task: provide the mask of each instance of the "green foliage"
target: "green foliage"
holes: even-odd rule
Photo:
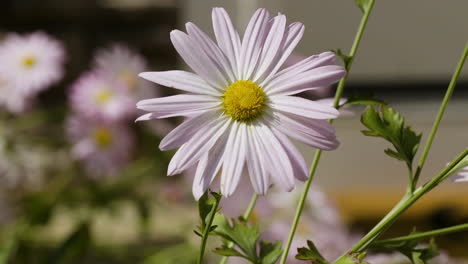
[[[438,249],[435,243],[434,239],[431,239],[429,244],[425,246],[421,246],[421,239],[413,239],[405,241],[402,242],[392,243],[381,245],[382,248],[394,251],[397,251],[408,257],[410,261],[414,264],[425,264],[431,259],[439,255]],[[412,234],[416,233],[413,230]]]
[[[368,264],[368,262],[364,261],[365,256],[366,258],[366,253],[364,252],[362,253],[354,253],[348,254],[342,258],[338,259],[334,264]]]
[[[312,241],[308,240],[307,242],[308,248],[304,247],[296,249],[298,250],[298,254],[296,255],[296,259],[303,260],[309,260],[314,264],[326,264],[328,263],[325,259],[320,253]]]
[[[199,214],[201,223],[198,227],[199,231],[195,230],[194,231],[197,235],[202,236],[201,234],[205,229],[209,223],[209,219],[211,219],[217,212],[219,210],[218,205],[221,199],[221,194],[215,192],[208,191],[199,199],[198,204]],[[212,226],[211,225],[209,232],[213,231],[216,229],[216,225]],[[209,199],[208,195],[209,192],[210,192],[211,196]]]
[[[376,106],[387,105],[387,103],[382,100],[378,99],[372,94],[351,94],[344,105],[357,105]]]
[[[241,257],[255,264],[275,264],[282,252],[281,245],[279,241],[272,243],[265,241],[259,241],[260,237],[260,233],[257,226],[248,225],[245,221],[240,221],[232,220],[232,226],[224,215],[218,214],[214,221],[217,226],[215,233],[217,235],[232,243],[240,249],[238,250],[235,248],[224,245],[214,250],[214,252],[223,256],[234,256]]]
[[[141,264],[170,264],[191,263],[195,263],[197,253],[197,249],[192,246],[188,244],[181,244],[176,246],[165,248],[150,256],[145,259]]]
[[[377,112],[372,106],[368,106],[366,110],[362,115],[361,120],[362,124],[370,130],[362,131],[366,136],[371,136],[384,138],[394,146],[394,150],[389,148],[384,151],[389,156],[405,162],[410,170],[412,167],[412,163],[419,146],[421,138],[421,134],[416,134],[410,127],[405,125],[405,119],[395,110],[388,106],[382,105]]]
[[[370,7],[370,5],[372,0],[355,0],[356,5],[360,8],[363,13],[366,13]]]
[[[55,250],[52,253],[49,257],[46,263],[55,264],[60,264],[81,263],[84,256],[87,251],[91,245],[91,241],[90,228],[89,223],[85,222],[76,228],[76,230],[70,234],[70,236]]]

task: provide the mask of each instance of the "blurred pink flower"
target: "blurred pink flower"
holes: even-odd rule
[[[32,96],[31,94],[27,94],[24,89],[19,87],[14,80],[10,80],[4,76],[0,76],[0,105],[4,107],[8,111],[14,113],[20,113],[26,110],[31,106]]]
[[[137,100],[155,95],[156,90],[153,84],[137,77],[139,73],[148,70],[145,59],[141,55],[122,44],[115,44],[108,48],[99,50],[96,54],[94,60],[93,67],[94,71],[107,73],[112,78],[121,82],[126,89],[129,95]]]
[[[80,117],[72,116],[67,123],[67,133],[71,141],[73,142],[72,151],[73,156],[79,160],[83,161],[88,172],[93,176],[110,176],[118,172],[118,170],[127,164],[131,157],[131,154],[134,147],[134,138],[128,126],[113,122],[114,123],[100,121],[95,119],[87,120]]]
[[[50,37],[42,32],[37,32],[26,35],[11,34],[7,36],[3,43],[0,44],[0,75],[11,81],[8,89],[23,90],[22,94],[27,96],[48,88],[52,84],[60,80],[63,75],[63,65],[65,57],[65,50],[61,42]]]
[[[84,116],[89,119],[96,119],[108,121],[112,121],[125,120],[135,115],[136,111],[134,104],[135,100],[126,93],[125,88],[120,82],[116,81],[109,75],[102,73],[90,72],[92,73],[86,73],[72,85],[70,93],[71,105],[72,109],[77,113]]]

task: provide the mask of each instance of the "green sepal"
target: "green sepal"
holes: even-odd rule
[[[307,242],[308,248],[304,247],[300,248],[297,249],[298,253],[296,256],[296,259],[303,260],[309,260],[314,264],[325,264],[329,263],[326,260],[320,253],[312,241],[308,240]]]

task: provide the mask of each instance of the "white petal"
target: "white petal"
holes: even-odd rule
[[[144,72],[139,74],[139,76],[145,79],[156,83],[165,86],[197,94],[204,94],[208,95],[219,96],[223,94],[220,91],[212,87],[204,80],[197,75],[189,72],[184,71],[172,70],[174,71],[152,72]]]
[[[339,112],[334,107],[318,103],[314,101],[302,98],[295,96],[286,96],[280,95],[278,96],[271,96],[270,98],[271,102],[270,105],[272,109],[303,116],[310,118],[317,119],[328,119],[335,118],[339,116]]]
[[[242,43],[242,47],[240,57],[240,67],[242,75],[242,80],[248,80],[253,72],[258,62],[268,28],[268,21],[270,16],[266,9],[262,8],[256,11],[252,17],[246,29]]]
[[[229,81],[230,84],[236,80],[234,74],[233,69],[224,53],[220,49],[206,34],[193,23],[190,22],[186,24],[187,33],[192,37],[198,42],[205,53],[213,62],[217,67]]]
[[[254,76],[252,80],[255,82],[266,72],[270,69],[272,64],[276,59],[283,40],[286,24],[286,17],[283,15],[279,15],[275,17],[274,16],[270,30],[264,42],[262,51],[258,63],[258,67],[255,72]]]
[[[311,119],[299,116],[288,114],[284,114],[276,112],[271,120],[273,126],[286,135],[299,141],[307,145],[324,150],[331,150],[335,149],[340,145],[336,138],[333,126],[324,120]]]
[[[282,133],[275,129],[271,129],[285,150],[291,162],[294,173],[294,175],[298,180],[305,181],[308,179],[308,170],[306,162],[303,156],[290,140]]]
[[[224,8],[213,8],[212,15],[214,33],[219,47],[226,55],[237,78],[240,79],[239,64],[238,58],[240,58],[241,43],[238,32],[236,31],[228,14]]]
[[[198,42],[183,32],[178,30],[173,30],[170,35],[172,43],[177,51],[187,64],[199,75],[212,86],[221,90],[228,86],[228,82],[220,70],[217,66],[204,51],[200,46]]]
[[[205,110],[209,110],[214,109],[222,103],[218,98],[210,96],[204,95],[181,94],[179,95],[149,99],[142,100],[137,103],[137,108],[143,110],[153,113],[154,117],[160,118],[164,118],[178,116],[184,116],[191,115],[195,112],[202,112]]]
[[[172,149],[180,146],[185,143],[189,140],[203,127],[211,125],[216,121],[215,114],[214,112],[210,112],[197,116],[193,117],[185,121],[170,132],[161,140],[159,147],[163,151]]]
[[[202,156],[206,153],[216,144],[218,140],[230,125],[230,120],[225,120],[224,116],[217,119],[217,123],[210,126],[203,127],[186,143],[180,147],[171,160],[168,167],[168,176],[174,175],[179,173],[183,171],[191,166],[201,159]]]
[[[248,126],[248,134],[247,165],[250,178],[254,191],[260,195],[264,195],[268,191],[270,184],[268,170],[266,167],[266,163],[263,156],[264,154],[260,146],[259,140],[255,127],[251,126]]]
[[[226,148],[224,153],[223,164],[223,169],[221,175],[221,181],[220,186],[221,192],[223,196],[228,197],[232,195],[236,189],[240,181],[242,174],[245,162],[246,154],[246,127],[245,123],[239,123],[235,122],[232,126],[230,134],[226,144]]]
[[[311,89],[330,85],[338,81],[345,76],[346,72],[344,67],[336,65],[327,65],[321,67],[315,68],[298,74],[294,74],[288,75],[288,78],[276,79],[272,80],[265,88],[266,93],[270,95],[283,94],[293,94],[308,90],[307,87],[311,87]]]
[[[261,124],[256,128],[259,135],[259,138],[262,144],[262,147],[265,159],[268,162],[267,167],[269,170],[270,175],[272,175],[275,181],[283,190],[290,191],[294,188],[294,172],[292,166],[290,162],[287,154],[282,146],[278,140],[269,128],[263,124]]]
[[[258,81],[267,83],[278,71],[288,58],[291,54],[301,39],[303,35],[304,31],[304,24],[296,22],[288,26],[284,34],[280,49],[276,57],[271,66],[273,66],[270,71],[268,69],[268,74],[264,80],[261,79]]]
[[[152,113],[149,113],[142,115],[135,120],[135,122],[144,121],[153,120],[151,119],[156,119],[156,118]]]
[[[193,195],[197,200],[201,197],[211,184],[216,176],[223,162],[223,157],[226,145],[226,143],[229,133],[224,133],[210,151],[203,156],[199,162],[196,172],[192,188]]]

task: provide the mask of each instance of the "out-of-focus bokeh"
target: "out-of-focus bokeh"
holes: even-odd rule
[[[192,263],[199,240],[192,232],[197,223],[196,203],[191,196],[191,178],[182,176],[166,177],[166,168],[173,152],[160,152],[157,147],[161,138],[181,120],[158,121],[142,124],[132,122],[140,114],[134,107],[136,100],[174,93],[172,89],[157,86],[136,78],[138,72],[186,68],[176,53],[169,39],[169,32],[191,21],[212,36],[211,8],[219,6],[227,9],[238,28],[244,28],[255,10],[264,6],[273,14],[279,12],[286,14],[289,22],[300,21],[306,25],[305,34],[294,56],[300,57],[333,49],[349,50],[361,16],[353,1],[305,0],[296,1],[268,0],[3,0],[0,9],[0,43],[10,43],[11,50],[0,57],[0,65],[12,60],[16,53],[24,52],[23,68],[37,66],[35,54],[52,58],[60,69],[46,71],[51,77],[30,81],[46,83],[41,87],[26,84],[29,75],[12,82],[0,66],[0,149],[0,176],[3,183],[0,189],[1,256],[9,256],[11,263]],[[352,70],[345,94],[370,92],[392,104],[415,130],[422,132],[425,141],[468,34],[467,0],[377,1]],[[343,243],[334,245],[341,251],[347,248],[390,209],[404,192],[407,180],[406,167],[383,154],[387,144],[380,140],[362,136],[359,119],[362,108],[350,108],[355,114],[345,116],[334,123],[341,146],[337,151],[324,153],[315,182],[324,192],[316,189],[311,197],[311,212],[306,218],[300,243],[312,236],[320,240],[319,245],[330,250],[329,256],[334,258],[337,252],[330,249],[334,239]],[[408,234],[415,225],[422,231],[468,222],[467,185],[447,183],[416,204],[389,232],[388,236]],[[433,176],[468,145],[468,71],[464,70],[441,125],[422,175],[424,181]],[[272,240],[286,237],[295,197],[303,187],[299,183],[288,199],[276,193],[260,201],[263,209],[256,212],[257,217],[272,218],[265,233]],[[439,244],[454,257],[466,256],[468,236],[463,233],[438,239]],[[317,93],[303,95],[315,99],[334,96],[332,87]],[[248,201],[239,204],[225,203],[225,208],[238,215]],[[311,161],[314,150],[300,145],[307,161]],[[25,92],[13,93],[8,82],[22,88]],[[22,49],[17,43],[33,43]],[[310,232],[321,228],[330,233]]]

